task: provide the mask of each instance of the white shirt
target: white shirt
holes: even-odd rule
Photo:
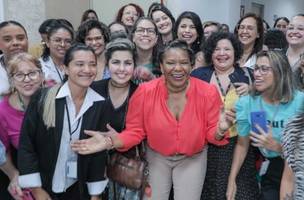
[[[47,61],[44,61],[43,58],[40,58],[39,60],[42,66],[42,70],[44,74],[45,78],[46,81],[51,80],[55,81],[57,83],[62,83],[64,78],[65,73],[58,68],[54,63],[51,57],[49,56]]]
[[[2,98],[3,94],[7,93],[9,90],[10,86],[7,72],[5,66],[4,67],[0,61],[0,99]],[[2,56],[1,54],[0,59],[3,59],[3,55]]]
[[[247,67],[253,69],[254,69],[255,63],[256,65],[256,61],[257,59],[256,54],[253,54],[246,62],[243,67]]]
[[[68,114],[67,110],[65,106],[63,126],[61,137],[61,141],[58,155],[53,178],[52,183],[52,191],[56,193],[60,193],[65,192],[68,188],[70,186],[77,181],[77,178],[71,178],[67,177],[67,162],[72,160],[77,161],[77,154],[72,151],[70,145],[70,135],[67,115],[69,114],[71,125],[70,123],[72,132],[75,131],[71,137],[71,141],[79,139],[80,132],[82,124],[82,118],[85,113],[93,104],[95,102],[104,100],[104,98],[93,90],[94,89],[88,88],[88,89],[82,105],[78,114],[76,115],[75,105],[72,99],[69,87],[67,81],[59,90],[56,99],[62,98],[66,98],[66,104],[68,108],[69,113]],[[40,173],[38,172],[36,173],[19,176],[19,185],[24,188],[29,187],[41,187],[41,180]],[[107,184],[108,180],[104,180],[106,181],[87,182],[88,191],[90,195],[97,195],[102,193]]]

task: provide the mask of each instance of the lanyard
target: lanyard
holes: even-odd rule
[[[60,73],[57,67],[57,66],[54,65],[57,73],[61,81],[62,84],[63,82],[63,78]]]
[[[69,113],[68,107],[66,103],[65,105],[66,111],[67,112],[68,124],[70,138],[70,142],[72,139],[72,135],[77,131],[79,127],[80,121],[82,117],[78,119],[76,128],[74,128],[76,129],[72,131],[70,118]]]
[[[58,68],[54,62],[50,56],[50,58],[52,63],[55,68],[56,71],[59,78],[60,78],[61,82],[62,84],[63,82],[63,78],[61,74],[58,69]]]
[[[226,99],[226,96],[231,86],[231,81],[229,84],[226,91],[224,91],[224,89],[222,85],[216,72],[215,70],[214,73],[214,74],[218,85],[220,89],[220,91],[222,95],[224,98],[224,103]]]
[[[26,109],[26,107],[23,100],[22,99],[20,94],[17,90],[17,94],[21,107],[23,110],[24,112]]]

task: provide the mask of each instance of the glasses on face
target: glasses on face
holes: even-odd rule
[[[260,74],[265,75],[269,73],[272,69],[272,67],[264,65],[258,66],[259,65],[255,65],[254,68],[254,72],[258,72],[258,70]]]
[[[155,32],[154,28],[137,28],[135,31],[136,34],[140,35],[144,35],[145,32],[149,35],[151,36],[156,34],[156,30]]]
[[[36,70],[25,74],[25,73],[18,72],[13,74],[12,76],[14,79],[15,80],[19,82],[23,82],[27,76],[30,80],[36,80],[40,77],[41,71],[42,70]]]
[[[71,46],[72,42],[72,40],[70,39],[56,38],[52,39],[49,39],[56,45],[64,45]]]

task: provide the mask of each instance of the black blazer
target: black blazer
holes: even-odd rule
[[[30,174],[39,172],[41,177],[42,186],[47,192],[51,193],[52,189],[52,181],[59,152],[63,125],[64,107],[66,102],[66,98],[56,99],[55,103],[56,109],[56,114],[55,127],[47,129],[42,118],[42,100],[46,93],[47,89],[41,89],[32,98],[25,115],[22,126],[18,152],[18,166],[20,175]],[[88,182],[92,182],[104,180],[106,160],[106,151],[101,152],[89,155],[78,155],[77,169],[78,181],[79,181],[82,195],[87,196],[88,192],[85,183]],[[98,121],[101,119],[105,103],[105,101],[98,101],[93,104],[85,113],[83,116],[80,134],[80,139],[88,138],[88,135],[84,134],[84,130],[100,130]]]
[[[207,82],[209,83],[211,79],[212,75],[214,71],[214,68],[212,64],[211,66],[203,67],[198,68],[194,70],[191,72],[191,76],[192,76]],[[237,77],[238,80],[241,80],[241,82],[249,84],[249,78],[242,69],[238,66],[235,67],[235,72],[234,72]],[[250,71],[249,72],[250,74]]]

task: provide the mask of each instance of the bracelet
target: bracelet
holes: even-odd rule
[[[107,150],[110,150],[114,148],[113,141],[111,137],[105,137],[105,142],[106,146],[108,146]]]

